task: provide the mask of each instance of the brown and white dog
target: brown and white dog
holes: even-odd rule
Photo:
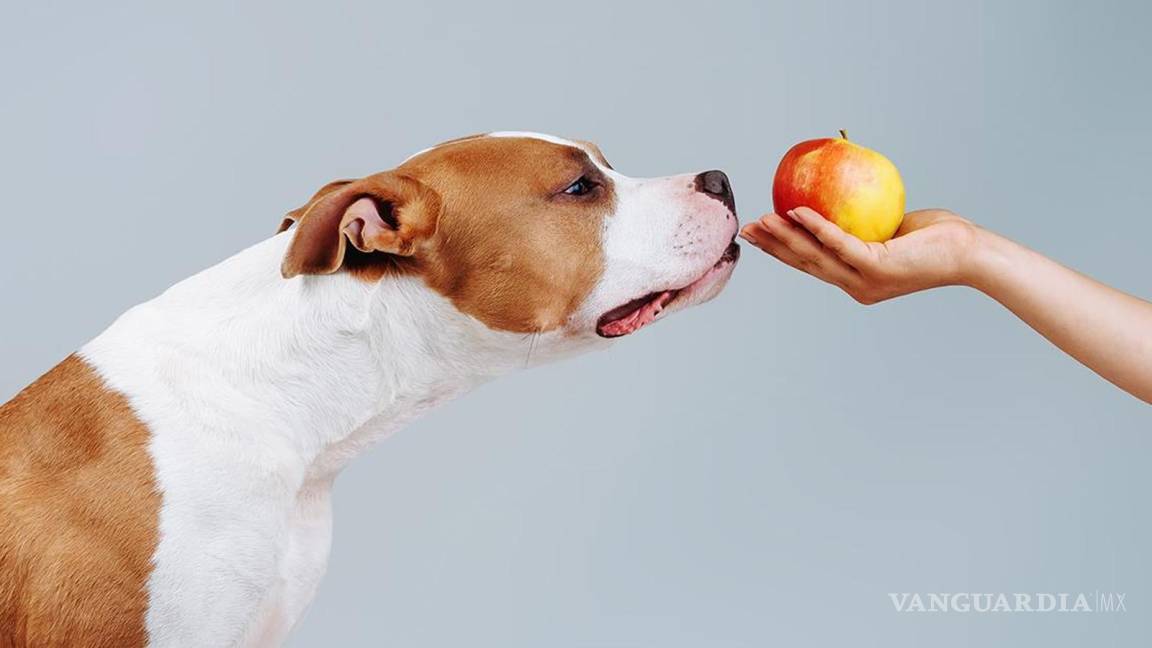
[[[719,171],[647,179],[617,174],[592,144],[527,133],[496,133],[450,141],[417,154],[391,171],[329,184],[286,219],[280,233],[134,307],[97,337],[0,408],[0,646],[265,646],[280,644],[313,597],[326,565],[331,529],[330,494],[335,475],[361,450],[424,411],[504,372],[602,346],[675,310],[705,301],[722,290],[738,257],[732,190]]]

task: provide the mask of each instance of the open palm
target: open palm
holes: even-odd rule
[[[928,209],[908,213],[893,239],[882,243],[865,242],[845,232],[809,208],[800,207],[784,215],[768,214],[744,227],[741,236],[761,249],[787,264],[841,288],[860,303],[870,304],[924,289],[963,282],[967,259],[977,227],[948,210]]]

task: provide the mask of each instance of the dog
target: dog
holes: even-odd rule
[[[328,183],[284,219],[279,233],[184,281],[121,315],[109,328],[0,407],[0,646],[273,646],[282,643],[316,592],[330,550],[332,480],[355,455],[425,411],[505,372],[597,349],[674,311],[709,300],[722,290],[738,261],[737,221],[731,184],[720,170],[641,180],[621,175],[591,143],[531,133],[503,131],[453,140],[422,151],[387,172]]]

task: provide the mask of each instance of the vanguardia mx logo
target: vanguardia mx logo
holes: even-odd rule
[[[1069,593],[887,593],[896,612],[955,613],[1039,613],[1058,612],[1081,613],[1109,613],[1126,612],[1126,594],[1117,592],[1096,592]]]

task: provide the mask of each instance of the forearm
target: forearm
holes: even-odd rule
[[[1034,329],[1064,351],[1122,389],[1147,402],[1152,403],[1152,304],[1107,286],[1057,263],[1040,254],[986,230],[979,230],[963,282],[985,293],[1003,305]]]

